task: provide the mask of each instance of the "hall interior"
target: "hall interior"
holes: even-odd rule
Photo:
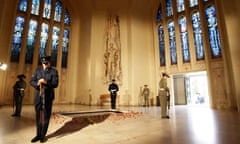
[[[50,122],[49,129],[47,135],[48,139],[45,143],[52,144],[75,144],[79,143],[90,144],[160,144],[164,143],[173,144],[238,144],[240,139],[239,135],[240,131],[240,116],[238,112],[217,110],[202,106],[174,106],[169,109],[170,119],[162,119],[160,113],[161,108],[156,106],[150,107],[118,107],[116,112],[112,111],[108,106],[103,106],[99,107],[93,106],[71,105],[54,105],[53,112]],[[0,144],[30,144],[31,139],[36,135],[34,109],[32,105],[24,105],[23,107],[22,116],[18,118],[11,116],[13,110],[11,106],[0,106]]]

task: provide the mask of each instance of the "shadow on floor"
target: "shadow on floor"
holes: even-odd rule
[[[54,132],[48,135],[47,134],[47,138],[57,137],[61,137],[66,135],[69,134],[76,132],[89,125],[93,125],[102,122],[108,118],[111,114],[112,113],[106,113],[102,114],[86,115],[73,115],[72,120],[68,122],[67,122],[60,128]]]

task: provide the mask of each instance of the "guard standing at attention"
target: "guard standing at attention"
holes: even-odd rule
[[[119,87],[118,86],[115,82],[115,79],[113,79],[111,84],[109,86],[108,91],[110,92],[111,98],[111,107],[112,109],[116,109],[116,102],[117,92],[119,91]]]
[[[43,56],[45,57],[41,57],[42,67],[37,68],[30,80],[30,82],[31,86],[35,88],[36,91],[35,96],[35,103],[36,123],[36,136],[30,141],[33,142],[38,142],[36,141],[40,140],[41,144],[47,140],[45,136],[47,132],[52,111],[52,106],[54,98],[54,88],[58,87],[59,78],[58,80],[58,71],[55,69],[51,67],[51,57],[49,56]]]
[[[22,106],[22,102],[24,95],[24,91],[26,87],[26,83],[24,79],[27,77],[23,74],[19,75],[16,77],[20,80],[16,81],[16,82],[14,86],[13,87],[14,91],[13,98],[13,107],[15,103],[15,113],[11,115],[14,117],[19,117],[21,116]]]
[[[167,116],[167,106],[168,96],[170,96],[169,91],[169,89],[167,85],[167,78],[169,78],[169,75],[166,73],[162,73],[162,77],[159,83],[159,94],[160,98],[161,110],[161,116],[162,118],[166,118],[168,119],[170,118],[168,114]]]
[[[147,84],[145,84],[144,87],[142,94],[144,97],[144,106],[145,106],[149,107],[149,99],[150,91]]]

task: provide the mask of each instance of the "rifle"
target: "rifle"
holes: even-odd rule
[[[44,89],[41,83],[40,86],[40,99],[41,103],[40,114],[40,123],[43,128],[44,122],[44,117],[45,103],[45,98]]]
[[[15,108],[14,110],[15,106],[15,98],[16,90],[14,88],[13,93],[13,101],[12,102],[13,112],[14,114]]]
[[[168,95],[167,98],[167,106],[169,110],[170,108],[170,95]]]

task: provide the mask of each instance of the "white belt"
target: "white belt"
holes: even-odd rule
[[[158,89],[161,91],[162,91],[166,90],[163,88]]]

